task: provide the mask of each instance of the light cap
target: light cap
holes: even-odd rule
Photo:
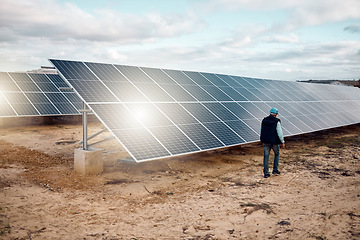
[[[270,111],[270,113],[277,114],[278,114],[278,109],[276,108],[272,108]]]

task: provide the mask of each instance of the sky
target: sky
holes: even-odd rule
[[[62,0],[0,0],[0,71],[25,71],[38,69],[42,66],[51,66],[48,59],[87,61],[181,70],[208,72],[269,79],[286,80],[329,79],[360,79],[360,0],[189,0]]]

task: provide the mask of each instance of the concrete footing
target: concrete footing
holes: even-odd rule
[[[74,170],[79,173],[85,175],[95,175],[103,172],[103,163],[102,150],[91,150],[75,149],[74,156]]]

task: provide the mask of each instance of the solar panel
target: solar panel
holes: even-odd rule
[[[82,109],[82,100],[73,92],[64,92],[59,90],[60,87],[70,87],[58,74],[19,73],[0,72],[0,117],[33,116],[46,115],[50,116],[63,115],[76,115],[80,114],[77,109]]]
[[[269,80],[209,73],[140,67],[98,63],[57,60],[50,60],[60,73],[88,105],[93,112],[118,140],[137,162],[232,146],[252,142],[259,141],[260,125],[262,119],[269,114],[270,107],[278,107],[285,137],[341,126],[360,123],[360,89],[356,88],[340,86],[328,86],[294,82]]]

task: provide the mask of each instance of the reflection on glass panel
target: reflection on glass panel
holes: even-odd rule
[[[254,102],[253,105],[261,111],[256,110],[253,108],[256,113],[257,111],[257,113],[256,117],[259,118],[263,118],[269,115],[270,114],[270,110],[272,107],[265,103],[261,102]],[[250,107],[251,105],[247,103],[245,104]]]
[[[138,121],[142,124],[147,127],[155,127],[162,126],[173,125],[169,119],[153,104],[151,103],[127,103],[125,105],[136,119]]]
[[[188,111],[197,119],[201,122],[215,122],[220,120],[200,103],[182,103],[181,105]]]
[[[225,123],[234,131],[240,136],[247,142],[249,142],[258,141],[259,139],[257,132],[252,129],[244,122],[240,120],[235,120],[237,121],[226,121]]]
[[[234,87],[241,87],[243,86],[239,84],[238,81],[237,81],[233,78],[227,75],[217,74],[215,75],[220,78],[228,85]]]
[[[39,114],[35,108],[29,103],[24,103],[22,104],[12,104],[12,106],[18,115],[20,116],[24,115],[25,116],[39,115]]]
[[[107,81],[124,82],[128,82],[128,81],[124,76],[124,75],[120,73],[118,69],[116,69],[113,65],[109,64],[91,63],[85,63],[98,78],[103,81]]]
[[[148,77],[139,67],[127,66],[119,65],[115,65],[115,66],[122,74],[126,76],[128,80],[135,83],[138,82],[146,82],[151,83],[154,81]]]
[[[199,86],[195,85],[183,85],[184,89],[187,91],[199,101],[216,101],[216,99],[214,98],[205,91]]]
[[[154,158],[158,158],[168,156],[170,155],[170,152],[165,149],[158,141],[148,130],[144,128],[138,129],[128,129],[118,130],[112,131],[115,135],[124,146],[129,150],[136,161],[140,162],[144,160],[150,160]]]
[[[258,139],[259,141],[260,139],[260,132],[261,120],[256,118],[252,119],[243,119],[242,121],[245,123],[252,129],[257,133]]]
[[[225,145],[221,143],[221,142],[208,131],[205,127],[200,124],[192,124],[188,125],[179,125],[180,129],[202,150],[204,150],[222,147]]]
[[[45,74],[44,74],[28,73],[28,75],[36,84],[41,83],[49,83],[50,81],[46,76]]]
[[[234,120],[238,120],[238,118],[231,112],[225,107],[222,104],[218,103],[204,103],[203,105],[207,108],[220,119],[223,121]],[[235,102],[234,104],[236,104]]]
[[[154,127],[149,129],[152,134],[161,142],[170,153],[174,155],[179,154],[190,152],[199,151],[200,149],[186,136],[175,126],[165,126],[163,127]]]
[[[69,80],[70,83],[75,89],[84,99],[87,102],[118,102],[117,98],[115,97],[105,85],[98,81],[77,81]]]
[[[160,108],[160,109],[170,120],[176,124],[189,124],[198,123],[198,121],[183,108],[180,104],[176,103],[157,103],[156,106]]]
[[[163,71],[160,69],[148,68],[142,67],[141,69],[148,75],[156,82],[160,84],[164,83],[167,84],[176,84],[176,82]]]
[[[225,93],[218,88],[214,86],[203,86],[201,87],[214,98],[218,101],[232,101],[232,99]]]
[[[160,87],[157,84],[153,83],[135,83],[135,86],[146,96],[153,102],[167,102],[176,101],[171,97]]]
[[[240,119],[250,119],[254,118],[254,114],[253,116],[250,111],[249,111],[243,107],[242,107],[240,103],[223,103],[224,106],[228,109],[236,116]]]
[[[222,122],[216,122],[212,123],[206,123],[204,124],[206,128],[207,128],[219,139],[226,145],[233,145],[237,144],[244,143],[244,140],[238,136],[238,135]]]
[[[0,92],[13,91],[21,91],[16,84],[12,81],[4,81],[0,83]]]
[[[114,82],[108,81],[103,83],[113,92],[115,96],[119,98],[120,101],[125,102],[145,102],[149,101],[139,90],[139,89],[135,87],[132,83],[128,82],[124,82],[118,83],[120,82]]]
[[[224,81],[216,75],[215,74],[207,73],[201,73],[203,76],[207,78],[210,82],[219,87],[222,86],[227,86],[229,85],[224,82],[226,81]]]
[[[249,89],[248,89],[251,93],[261,100],[264,101],[270,101],[273,100],[261,91],[259,89],[251,88]]]
[[[167,74],[173,79],[178,83],[176,84],[184,85],[188,84],[193,85],[195,84],[190,78],[186,76],[183,72],[179,71],[171,70],[162,70]]]
[[[237,101],[247,101],[247,99],[237,91],[233,88],[229,86],[220,86],[219,88],[229,96],[232,100]]]
[[[181,102],[186,101],[196,101],[196,99],[190,95],[187,91],[182,88],[181,86],[173,84],[160,84],[160,85],[164,90],[166,92],[175,99],[175,101]]]
[[[195,83],[201,86],[205,86],[208,85],[213,86],[213,84],[203,76],[201,74],[197,72],[183,71],[183,73],[193,80]]]
[[[249,89],[249,88],[253,88],[255,87],[251,84],[250,83],[251,79],[250,81],[249,78],[244,77],[232,76],[231,77],[235,80],[243,87]]]
[[[248,90],[249,89],[236,87],[234,89],[240,93],[249,101],[260,101],[260,98],[259,98]]]
[[[89,104],[90,108],[99,116],[108,127],[114,130],[123,129],[130,129],[141,128],[143,127],[140,123],[123,104]]]

